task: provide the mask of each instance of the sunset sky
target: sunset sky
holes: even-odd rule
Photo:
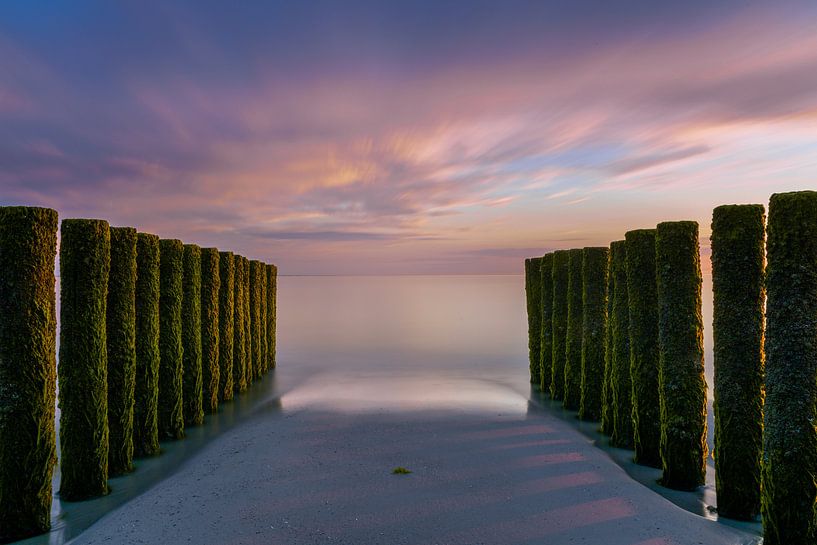
[[[552,249],[607,244],[628,230],[674,219],[698,219],[707,245],[712,207],[729,202],[766,202],[773,192],[817,187],[817,2],[690,1],[680,2],[586,0],[562,1],[240,1],[6,1],[0,3],[0,203],[56,207],[62,217],[99,217],[150,232],[278,263],[282,274],[519,273],[523,257]]]

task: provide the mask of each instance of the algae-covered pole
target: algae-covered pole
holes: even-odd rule
[[[713,212],[711,243],[712,252],[714,364],[715,459],[718,515],[751,521],[760,511],[760,481],[763,425],[764,320],[765,284],[765,211],[762,205],[752,205],[728,205],[717,207]]]
[[[268,348],[267,353],[267,369],[273,369],[276,367],[276,330],[277,308],[277,269],[275,265],[269,264],[267,268],[267,344]]]
[[[263,262],[259,262],[259,272],[261,289],[260,306],[260,334],[262,353],[260,363],[260,374],[263,375],[267,372],[268,347],[267,330],[267,303],[268,305],[267,292],[268,288],[267,281],[267,265]]]
[[[661,415],[661,454],[663,470],[661,484],[673,489],[692,490],[704,483],[706,458],[708,454],[706,438],[706,384],[704,375],[703,324],[701,306],[701,292],[702,280],[699,251],[698,224],[693,221],[659,222],[656,231],[656,264],[659,313],[659,388]]]
[[[765,545],[811,545],[817,542],[814,513],[817,490],[815,479],[817,472],[817,430],[814,425],[817,420],[817,281],[817,192],[803,191],[771,195],[769,208],[767,253],[768,261],[765,352],[766,356],[766,392],[764,418],[761,500]]]
[[[568,301],[567,297],[569,273],[569,250],[558,250],[553,253],[552,289],[553,293],[552,324],[552,356],[551,399],[562,400],[564,396],[567,321],[568,311]]]
[[[106,310],[110,254],[110,234],[108,222],[101,220],[69,219],[61,223],[60,265],[61,305],[60,314],[59,385],[60,427],[60,457],[61,471],[60,496],[62,500],[75,501],[106,494],[108,489],[107,351],[106,346]]]
[[[202,390],[203,408],[209,413],[215,413],[218,409],[220,380],[219,353],[220,344],[219,325],[220,262],[218,249],[214,248],[202,248],[201,253],[201,336],[202,358]]]
[[[135,295],[136,331],[136,368],[134,402],[134,422],[133,433],[134,455],[143,457],[158,454],[160,450],[158,438],[158,392],[160,361],[159,339],[160,261],[160,245],[158,236],[145,233],[137,233],[137,270]]]
[[[582,337],[581,360],[581,392],[579,418],[586,420],[600,420],[602,405],[602,390],[604,375],[605,343],[605,333],[607,321],[607,290],[609,251],[608,247],[589,247],[582,250]]]
[[[542,392],[549,393],[551,385],[552,373],[553,328],[552,324],[553,304],[553,285],[552,281],[553,259],[553,254],[549,253],[541,258],[540,267],[540,279],[539,283],[541,295],[540,299],[541,333],[540,341],[539,376],[540,381],[539,385]]]
[[[182,331],[183,359],[183,406],[184,422],[186,427],[200,425],[203,421],[202,386],[201,312],[201,250],[199,246],[192,244],[184,244],[183,269]]]
[[[529,380],[532,385],[535,379],[535,364],[537,357],[535,354],[535,344],[536,340],[535,323],[536,307],[532,289],[532,278],[534,273],[533,269],[532,258],[526,258],[524,264],[525,272],[526,311],[528,327],[528,345],[529,367]]]
[[[109,446],[108,467],[110,475],[118,475],[132,471],[133,449],[133,420],[136,362],[136,276],[137,272],[136,255],[137,231],[128,227],[112,227],[110,231],[110,265],[107,300],[107,358]]]
[[[613,428],[613,417],[612,394],[611,376],[612,364],[612,350],[611,346],[612,340],[613,304],[615,292],[614,287],[612,264],[612,243],[609,252],[607,290],[607,312],[608,318],[605,330],[605,347],[604,374],[602,386],[602,407],[600,427],[600,432],[607,435],[611,435]]]
[[[563,406],[570,410],[578,410],[580,406],[581,389],[582,333],[582,249],[570,249],[569,254],[567,300],[568,305],[566,333],[566,352],[564,374],[564,393]]]
[[[183,394],[183,354],[182,331],[183,279],[183,257],[184,251],[182,241],[174,239],[161,239],[160,244],[160,361],[158,411],[158,425],[160,438],[180,439],[184,437]]]
[[[250,288],[251,278],[250,261],[247,257],[242,258],[243,275],[243,314],[244,336],[244,345],[245,357],[244,361],[245,367],[244,373],[247,387],[251,386],[254,379],[252,359],[252,334],[251,311]]]
[[[661,468],[660,445],[660,409],[658,383],[659,360],[658,343],[658,311],[655,260],[655,229],[641,229],[625,233],[626,247],[630,348],[630,362],[632,389],[633,427],[635,455],[634,460],[640,464]]]
[[[262,353],[261,322],[261,297],[262,293],[260,269],[262,264],[256,260],[250,260],[250,320],[251,360],[252,376],[254,381],[260,378],[261,372]]]
[[[246,390],[247,384],[245,370],[246,372],[246,352],[244,314],[244,282],[245,274],[243,257],[239,255],[234,255],[234,318],[233,325],[234,333],[233,356],[233,386],[234,392],[240,393]]]
[[[630,365],[631,361],[629,323],[629,310],[627,264],[627,248],[625,240],[611,242],[610,276],[612,289],[612,305],[610,305],[608,354],[609,358],[608,394],[610,398],[610,423],[611,445],[621,448],[633,448],[633,419],[631,399],[632,389]]]
[[[528,317],[530,382],[534,384],[540,384],[540,369],[539,362],[541,354],[541,306],[540,273],[541,258],[531,258],[525,260],[526,272],[526,290]]]
[[[233,329],[234,317],[234,297],[235,259],[232,252],[219,252],[219,276],[220,280],[219,297],[219,322],[219,401],[233,400],[234,378],[233,360],[234,348],[234,333]]]
[[[49,208],[16,207],[0,207],[0,336],[0,462],[0,542],[13,541],[47,531],[50,527],[50,512],[52,500],[51,482],[56,455],[54,422],[56,386],[56,304],[54,272],[58,214]]]

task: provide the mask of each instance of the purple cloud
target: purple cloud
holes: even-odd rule
[[[817,139],[805,129],[817,119],[817,10],[807,1],[772,10],[737,3],[672,5],[630,1],[618,6],[584,0],[568,5],[534,2],[448,4],[353,2],[343,5],[246,2],[230,11],[210,0],[198,3],[97,5],[95,10],[64,6],[59,15],[43,19],[35,7],[0,7],[0,185],[3,203],[54,205],[65,216],[95,216],[203,244],[235,248],[249,255],[272,256],[293,272],[331,272],[341,258],[351,263],[376,260],[385,272],[404,267],[425,271],[509,270],[520,249],[606,243],[626,230],[670,215],[706,219],[712,205],[731,197],[735,187],[750,187],[747,196],[760,201],[775,189],[800,187],[817,174],[813,159]],[[342,244],[343,257],[331,252]]]

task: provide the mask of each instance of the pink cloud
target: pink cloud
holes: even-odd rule
[[[632,33],[596,49],[591,43],[546,55],[540,46],[505,56],[434,64],[403,78],[393,72],[340,67],[312,73],[282,70],[280,63],[256,60],[248,72],[219,78],[192,70],[127,70],[111,95],[97,101],[43,59],[7,41],[0,42],[0,67],[15,80],[0,79],[0,116],[26,119],[34,134],[25,139],[3,138],[0,155],[8,170],[0,174],[5,194],[17,201],[56,203],[66,215],[95,215],[208,245],[226,245],[253,256],[279,255],[284,272],[335,272],[339,253],[350,271],[359,262],[383,271],[424,272],[518,272],[518,255],[479,253],[480,249],[550,248],[605,244],[632,228],[654,225],[658,220],[688,217],[707,225],[712,206],[736,197],[763,202],[773,190],[804,187],[817,178],[817,137],[812,131],[817,109],[817,45],[812,18],[749,9],[711,26],[696,26],[665,34]],[[176,28],[183,51],[216,64],[230,59],[190,20]]]

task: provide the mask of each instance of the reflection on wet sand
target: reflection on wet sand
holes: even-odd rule
[[[495,543],[513,544],[601,542],[617,545],[644,543],[731,545],[753,542],[750,536],[679,509],[636,482],[567,422],[535,410],[527,414],[464,410],[348,411],[302,409],[284,410],[250,420],[213,442],[175,475],[94,526],[77,540],[77,544],[139,540],[152,543],[194,542],[297,545],[317,542],[389,544],[437,543],[454,544]],[[391,470],[398,465],[412,470],[410,475],[393,476]]]
[[[711,520],[720,522],[758,536],[762,534],[762,527],[759,521],[747,522],[717,517],[717,497],[715,487],[714,465],[711,457],[707,460],[706,475],[706,484],[693,492],[688,492],[670,489],[658,484],[663,470],[636,464],[632,461],[633,451],[610,446],[608,437],[598,432],[599,424],[595,422],[584,422],[577,419],[575,412],[565,410],[560,401],[553,401],[532,386],[530,390],[528,414],[545,414],[558,417],[576,428],[593,441],[594,445],[605,452],[635,480],[686,510]],[[708,414],[710,453],[712,450],[712,412],[710,403]]]
[[[323,372],[309,377],[298,387],[288,392],[282,399],[282,404],[286,410],[310,409],[315,410],[358,411],[388,410],[393,411],[411,411],[437,409],[447,409],[481,411],[497,411],[521,415],[525,409],[525,403],[513,389],[506,385],[488,380],[473,379],[443,372],[419,375],[408,374]]]

